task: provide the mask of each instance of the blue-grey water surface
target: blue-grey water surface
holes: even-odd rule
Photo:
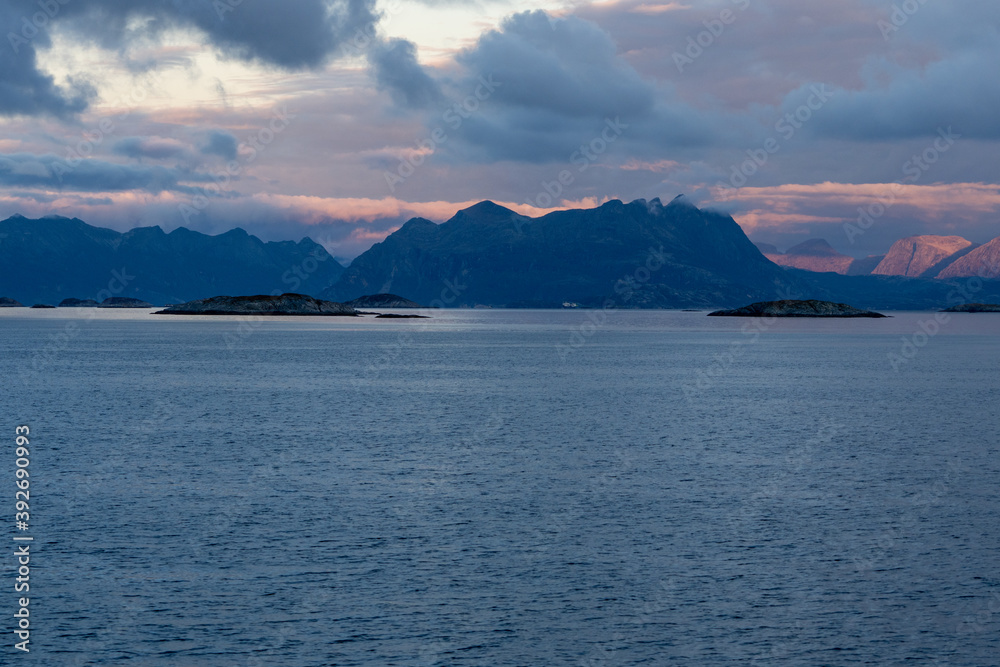
[[[0,430],[7,440],[2,486],[12,492],[14,426],[32,427],[32,652],[13,652],[14,559],[3,558],[4,664],[236,666],[403,665],[547,666],[678,665],[1000,665],[1000,316],[958,314],[934,328],[934,313],[895,313],[893,319],[752,321],[675,312],[447,311],[430,320],[173,318],[140,311],[6,310],[0,312]]]

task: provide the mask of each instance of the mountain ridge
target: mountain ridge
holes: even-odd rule
[[[778,267],[765,259],[730,216],[700,209],[677,197],[665,206],[658,198],[625,203],[616,199],[595,208],[554,211],[533,219],[487,200],[462,210],[440,225],[414,218],[354,260],[335,284],[320,294],[322,298],[345,302],[364,294],[391,292],[428,305],[547,306],[557,306],[565,301],[596,306],[610,301],[620,307],[673,307],[745,302],[747,298],[773,296],[776,286],[788,281]]]
[[[310,239],[265,242],[238,227],[214,236],[180,227],[168,233],[158,226],[138,227],[124,232],[93,226],[77,218],[47,216],[33,220],[17,214],[0,222],[0,293],[15,295],[21,302],[57,302],[66,298],[91,298],[101,301],[110,296],[127,296],[158,304],[190,300],[212,294],[305,291],[319,292],[342,274],[343,267],[321,246]]]
[[[157,304],[184,302],[220,294],[280,294],[293,292],[344,303],[360,296],[392,294],[429,307],[561,307],[567,303],[586,307],[635,308],[735,307],[750,302],[803,297],[884,309],[924,309],[955,305],[951,298],[961,278],[986,277],[974,298],[1000,301],[1000,237],[982,246],[948,236],[963,248],[949,255],[937,245],[917,268],[910,257],[902,271],[920,271],[920,277],[870,274],[885,258],[878,255],[856,260],[831,272],[815,272],[816,266],[777,265],[768,255],[842,261],[844,257],[822,239],[811,239],[780,254],[774,246],[752,243],[731,216],[709,209],[701,210],[680,195],[664,205],[660,199],[612,200],[593,208],[556,211],[530,218],[487,199],[460,211],[441,224],[415,216],[357,258],[345,269],[313,240],[264,242],[238,227],[214,236],[181,227],[168,233],[158,226],[139,227],[123,232],[92,226],[77,218],[50,216],[33,220],[17,215],[0,222],[0,293],[27,303],[58,303],[68,298],[102,301],[110,297],[130,297]]]
[[[814,238],[802,242],[781,253],[773,245],[765,244],[765,256],[771,261],[779,265],[817,272],[831,272],[843,274],[847,274],[851,267],[857,260],[850,256],[839,253],[824,239]]]
[[[900,275],[910,277],[935,277],[963,252],[967,252],[978,245],[959,236],[918,235],[903,238],[893,244],[884,258],[872,272],[876,275]]]

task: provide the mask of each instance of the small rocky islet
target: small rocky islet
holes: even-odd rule
[[[150,308],[155,307],[150,303],[139,299],[127,297],[109,297],[102,302],[98,307],[103,308]]]
[[[1000,312],[1000,304],[970,303],[953,306],[945,309],[940,312],[957,313],[973,313],[996,312]]]
[[[411,314],[383,314],[360,311],[354,306],[405,308],[417,308],[419,304],[394,295],[385,294],[362,297],[351,302],[344,303],[322,300],[311,296],[293,293],[287,293],[279,295],[230,296],[219,296],[195,300],[180,304],[172,305],[154,313],[168,315],[250,315],[273,316],[350,316],[375,315],[379,318],[396,319],[424,318],[426,316]]]
[[[346,302],[344,304],[357,309],[364,308],[416,309],[424,307],[413,301],[397,295],[385,293],[362,296]]]
[[[59,302],[58,307],[63,308],[153,308],[154,306],[150,303],[140,299],[128,297],[110,297],[101,302],[91,299],[66,298]]]
[[[710,312],[707,316],[764,317],[798,317],[821,318],[886,318],[886,315],[872,311],[862,310],[846,304],[817,300],[780,300],[776,301],[757,302],[740,308]]]
[[[60,308],[71,307],[98,307],[100,303],[93,299],[65,298],[58,304]]]
[[[354,308],[345,304],[318,299],[303,294],[287,293],[280,295],[219,296],[195,300],[180,304],[172,305],[153,314],[172,315],[251,315],[274,316],[290,315],[323,316],[356,316],[360,313]]]

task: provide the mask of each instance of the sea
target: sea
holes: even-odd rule
[[[0,600],[3,665],[280,667],[345,666],[886,665],[987,666],[1000,664],[1000,315],[892,311],[887,319],[759,319],[706,317],[707,312],[445,309],[426,319],[158,316],[147,310],[0,309],[0,441],[5,539]],[[15,527],[15,428],[29,427],[30,526]],[[15,545],[30,544],[30,593],[15,593]],[[30,653],[16,649],[20,597],[30,597]]]

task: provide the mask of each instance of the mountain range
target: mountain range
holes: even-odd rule
[[[680,196],[664,205],[660,200],[610,201],[594,208],[558,211],[533,219],[486,200],[461,211],[442,224],[415,217],[355,259],[346,269],[313,240],[264,242],[239,228],[213,237],[183,228],[166,233],[158,227],[137,228],[123,233],[91,226],[80,220],[54,216],[31,221],[18,215],[0,223],[0,295],[26,303],[56,303],[69,297],[102,300],[111,296],[138,298],[159,305],[223,295],[300,293],[342,303],[370,294],[394,294],[427,306],[677,308],[737,307],[755,301],[806,298],[845,302],[864,308],[917,309],[955,305],[955,286],[972,276],[985,276],[974,295],[977,302],[1000,300],[1000,237],[981,246],[955,236],[916,236],[897,241],[885,255],[856,259],[838,252],[822,239],[811,239],[782,252],[770,245],[752,243],[730,215],[696,207]]]
[[[66,298],[103,299],[113,296],[133,297],[156,304],[174,303],[223,294],[265,294],[291,292],[318,292],[339,278],[344,268],[320,245],[307,238],[300,241],[264,242],[238,228],[213,237],[181,227],[167,234],[159,227],[140,227],[124,233],[89,225],[79,219],[54,216],[34,220],[16,216],[0,222],[0,296],[10,296],[24,303],[58,303]]]
[[[933,278],[958,258],[971,251],[978,245],[958,236],[941,236],[924,235],[905,238],[895,242],[883,259],[871,273],[878,275],[896,275]]]
[[[886,254],[858,259],[839,253],[823,239],[811,239],[796,245],[782,253],[773,245],[762,243],[755,244],[768,259],[782,266],[818,272],[830,272],[846,275],[874,275],[937,279],[984,277],[992,279],[1000,277],[1000,237],[981,246],[959,236],[918,235],[901,239],[894,243]]]
[[[678,198],[666,205],[657,199],[627,203],[615,199],[596,208],[552,212],[539,218],[528,218],[487,200],[462,211],[441,225],[417,217],[354,260],[337,282],[321,294],[321,298],[344,301],[366,294],[392,292],[424,304],[459,306],[558,307],[565,302],[596,307],[610,301],[617,307],[690,307],[771,298],[787,277],[757,250],[730,216],[701,210]]]
[[[1000,240],[976,248],[950,266],[939,250],[926,253],[921,246],[949,247],[933,237],[915,237],[897,242],[886,255],[855,259],[837,252],[823,239],[812,239],[781,253],[774,246],[754,245],[730,216],[696,208],[680,196],[664,206],[659,200],[611,201],[592,209],[561,211],[530,219],[491,202],[481,202],[441,224],[415,218],[353,261],[336,283],[321,293],[322,298],[341,301],[376,292],[391,292],[427,304],[460,306],[557,307],[566,304],[594,307],[608,305],[624,308],[671,308],[745,305],[748,301],[793,298],[810,298],[849,303],[869,309],[931,309],[956,304],[956,280],[986,271],[986,263],[1000,254]],[[977,287],[974,297],[982,301],[1000,300],[1000,282],[987,281]],[[891,268],[907,247],[919,260],[903,267],[910,274],[925,262],[919,278]],[[954,272],[934,280],[925,274],[932,267]],[[951,242],[958,257],[972,246]]]
[[[859,259],[837,252],[825,239],[809,239],[790,248],[782,254],[774,245],[762,243],[755,244],[762,253],[771,261],[781,266],[801,269],[816,272],[830,272],[846,275],[866,275],[871,273],[884,256],[877,256]]]

